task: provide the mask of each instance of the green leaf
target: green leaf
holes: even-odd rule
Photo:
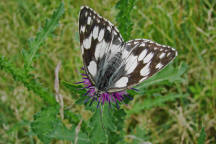
[[[131,33],[133,24],[131,20],[131,13],[135,4],[135,0],[119,0],[116,5],[116,7],[119,11],[117,16],[116,17],[116,22],[117,20],[119,30],[125,41],[129,40],[130,38]]]
[[[67,83],[69,82],[63,82],[63,85],[67,88],[68,88],[73,98],[77,98],[77,94],[79,96],[75,103],[78,104],[82,104],[86,101],[85,100],[89,98],[89,96],[85,95],[87,91],[85,89],[84,90],[82,85]]]
[[[199,138],[198,139],[198,144],[205,144],[206,135],[204,127],[203,129],[202,127]]]
[[[53,17],[52,15],[51,20],[46,23],[44,28],[38,33],[35,39],[31,39],[29,42],[29,49],[28,51],[24,50],[23,51],[25,69],[20,69],[16,68],[16,66],[10,63],[9,60],[0,55],[0,68],[9,73],[12,75],[15,81],[19,81],[23,83],[26,88],[27,86],[28,90],[32,90],[35,94],[39,95],[43,100],[44,98],[45,103],[47,103],[51,105],[57,105],[54,94],[48,89],[41,86],[41,82],[40,84],[37,79],[35,79],[34,75],[28,73],[30,69],[31,65],[32,62],[35,57],[38,50],[42,43],[44,42],[48,35],[50,35],[55,29],[58,23],[59,18],[61,17],[64,11],[63,4],[62,2],[56,12],[54,12]]]
[[[43,29],[42,29],[37,33],[36,37],[29,40],[29,51],[23,51],[24,60],[25,64],[25,69],[28,70],[30,69],[28,68],[32,66],[31,65],[35,57],[37,52],[39,49],[41,45],[50,34],[55,30],[58,25],[58,22],[61,16],[63,15],[64,11],[64,7],[63,3],[61,3],[58,8],[53,14],[50,20],[47,20]]]
[[[56,105],[57,103],[55,99],[55,97],[53,93],[48,88],[42,87],[42,85],[38,80],[34,78],[32,74],[28,74],[27,72],[22,69],[16,68],[16,66],[10,63],[9,60],[4,57],[0,55],[0,68],[4,70],[5,72],[10,73],[15,81],[18,81],[23,83],[25,87],[32,91],[43,99],[45,102],[46,103],[50,105]]]
[[[68,110],[65,110],[64,113],[65,120],[66,119],[71,123],[77,125],[78,125],[80,121],[82,118],[80,114],[76,114]],[[88,133],[87,132],[89,129],[88,124],[84,121],[82,121],[81,129],[84,133]]]
[[[116,131],[117,129],[113,120],[114,120],[113,113],[113,109],[109,108],[109,105],[107,104],[105,104],[103,108],[103,112],[102,116],[104,116],[102,118],[104,125],[105,128],[113,131]]]
[[[123,129],[125,117],[126,117],[126,114],[124,109],[118,109],[114,111],[114,118],[115,116],[114,122],[116,126],[118,131],[121,131]]]
[[[107,135],[102,123],[101,114],[100,109],[96,109],[95,113],[92,116],[89,122],[90,127],[91,125],[91,130],[89,134],[90,137],[88,138],[90,138],[92,143],[97,144],[103,143],[107,143]]]
[[[187,69],[187,65],[185,63],[181,65],[177,68],[175,68],[171,65],[168,66],[164,69],[155,75],[148,79],[143,82],[143,83],[136,87],[137,89],[142,90],[142,89],[155,84],[157,83],[157,84],[161,82],[167,81],[171,83],[178,81],[181,81],[181,83],[184,79],[181,77]]]
[[[135,144],[146,143],[149,139],[150,138],[146,130],[142,127],[137,126],[135,132],[134,131],[132,136],[134,136],[132,138],[133,142],[131,143]]]
[[[122,109],[112,109],[112,115],[113,113],[112,118],[111,116],[113,123],[112,121],[113,125],[114,123],[115,129],[112,130],[111,128],[108,132],[107,130],[108,136],[108,143],[111,144],[120,142],[125,143],[123,140],[124,140],[124,138],[125,132],[123,130],[125,117],[126,115],[125,111]]]
[[[135,114],[133,113],[138,113],[143,110],[153,108],[151,107],[163,106],[166,102],[171,101],[173,101],[177,99],[177,98],[181,98],[186,97],[189,95],[187,94],[183,94],[185,95],[172,93],[171,94],[164,96],[158,96],[153,99],[152,97],[144,100],[143,102],[139,102],[135,103],[135,104],[132,109],[131,109],[128,111],[127,112],[128,115]]]
[[[93,143],[110,143],[108,144],[116,143],[119,141],[123,141],[123,136],[124,134],[123,127],[126,114],[123,109],[117,109],[113,107],[111,109],[108,104],[104,104],[106,105],[103,105],[103,110],[101,113],[100,110],[101,106],[97,109],[90,119],[89,127],[90,125],[91,127],[91,129],[89,133],[91,141]]]
[[[31,124],[32,131],[36,134],[41,141],[45,143],[50,143],[51,141],[55,139],[58,140],[63,140],[74,141],[76,135],[75,131],[75,127],[73,127],[70,129],[66,128],[58,116],[58,114],[59,108],[51,107],[44,109],[34,115],[34,120]],[[88,142],[88,140],[87,135],[81,132],[79,132],[78,139],[79,141],[84,143]]]
[[[84,95],[86,92],[86,90],[82,88],[84,87],[82,85],[74,84],[69,83],[64,81],[63,84],[65,87],[69,89],[73,97],[75,97],[73,96],[78,94],[79,95]]]

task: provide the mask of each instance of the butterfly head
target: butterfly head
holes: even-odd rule
[[[103,93],[106,93],[104,91],[100,90],[95,87],[95,97],[99,98]]]

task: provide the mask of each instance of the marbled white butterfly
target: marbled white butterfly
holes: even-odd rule
[[[138,39],[132,40],[125,42],[121,36],[117,28],[110,22],[96,13],[96,12],[87,6],[83,6],[80,11],[79,20],[79,29],[81,50],[84,64],[84,69],[86,73],[92,84],[96,90],[96,95],[99,95],[104,92],[110,93],[122,91],[132,87],[142,82],[150,77],[165,67],[169,63],[177,56],[177,51],[169,46],[161,45],[157,43],[150,40],[144,39]]]

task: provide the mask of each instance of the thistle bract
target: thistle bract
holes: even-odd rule
[[[114,92],[112,93],[104,92],[98,95],[96,94],[96,90],[95,86],[93,86],[87,75],[87,74],[82,73],[82,81],[75,84],[81,84],[81,82],[84,86],[84,88],[88,91],[83,95],[86,96],[87,94],[88,98],[87,98],[84,103],[86,103],[90,101],[92,102],[90,103],[97,102],[97,106],[99,106],[99,104],[105,105],[103,104],[107,103],[111,106],[112,103],[115,103],[118,109],[119,107],[118,103],[122,102],[125,98],[126,97],[130,99],[132,99],[132,97],[130,97],[126,91]],[[84,70],[83,67],[82,70]]]

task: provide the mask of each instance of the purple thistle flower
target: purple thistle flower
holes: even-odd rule
[[[88,91],[84,94],[84,96],[86,95],[90,97],[86,99],[84,103],[87,103],[90,99],[91,103],[89,104],[92,104],[95,100],[98,104],[97,103],[97,108],[100,104],[103,105],[108,102],[111,107],[111,103],[115,103],[117,107],[118,108],[119,108],[118,103],[123,101],[125,97],[127,97],[131,100],[132,99],[128,94],[126,91],[115,92],[111,93],[106,92],[99,94],[101,95],[96,95],[96,89],[92,84],[90,80],[88,78],[87,74],[81,73],[83,81],[75,83],[78,84],[83,84],[85,89]],[[84,70],[82,67],[81,69],[84,71]]]

